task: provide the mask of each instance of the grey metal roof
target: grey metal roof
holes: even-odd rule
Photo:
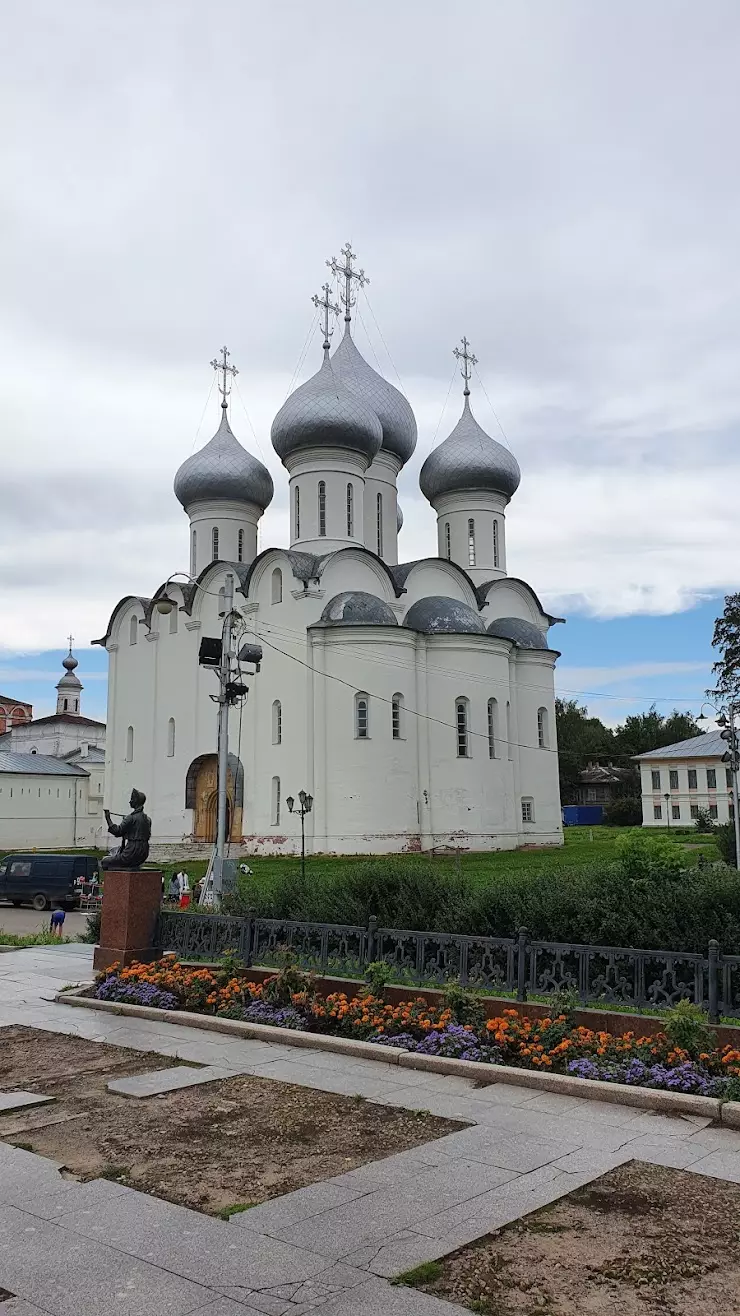
[[[384,600],[367,592],[355,590],[342,592],[333,597],[325,607],[322,613],[319,624],[328,625],[385,625],[397,626],[397,619],[390,605]]]
[[[373,369],[364,359],[355,344],[347,322],[344,336],[332,358],[332,365],[345,386],[372,409],[382,425],[382,448],[393,453],[405,464],[414,452],[417,439],[417,426],[412,408],[403,394]]]
[[[51,776],[87,776],[88,774],[83,768],[72,765],[52,756],[36,754],[8,752],[10,753],[0,753],[0,774],[5,773],[28,774]]]
[[[283,462],[294,452],[307,447],[324,447],[343,448],[364,453],[369,464],[380,449],[383,439],[382,425],[375,412],[353,392],[343,384],[326,350],[320,370],[290,395],[273,420],[271,435],[273,447]]]
[[[712,757],[721,757],[728,749],[728,744],[720,738],[720,728],[712,731],[663,747],[635,756],[635,760],[670,759],[682,759]]]
[[[185,460],[177,471],[174,481],[174,493],[185,509],[196,502],[211,499],[225,499],[253,503],[264,510],[272,500],[274,489],[272,478],[267,468],[241,445],[233,433],[229,424],[226,406],[222,404],[222,418],[217,432],[206,446]]]
[[[509,451],[485,432],[475,419],[466,395],[461,417],[449,437],[430,453],[422,466],[419,478],[420,490],[430,502],[442,494],[464,489],[499,491],[510,498],[519,486],[521,474],[517,461]]]
[[[55,688],[58,689],[67,689],[71,688],[76,690],[80,690],[84,688],[81,682],[74,672],[68,671],[65,675],[61,677]]]
[[[429,596],[416,601],[409,609],[404,618],[403,626],[427,634],[460,633],[486,634],[486,629],[483,620],[469,605],[461,601],[441,596]]]
[[[529,621],[515,617],[495,618],[487,627],[488,634],[514,642],[520,648],[548,650],[547,638],[536,624]]]

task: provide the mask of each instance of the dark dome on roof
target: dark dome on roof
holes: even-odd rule
[[[442,596],[429,596],[416,601],[409,609],[404,619],[403,626],[427,634],[460,633],[485,634],[485,624],[479,615],[467,604],[458,600]]]
[[[329,625],[388,625],[397,626],[397,619],[392,609],[387,602],[369,593],[355,590],[342,592],[334,596],[325,606],[320,619],[320,624]]]
[[[493,620],[487,628],[487,634],[509,640],[522,648],[547,650],[548,646],[546,637],[538,626],[532,622],[515,617],[504,617]]]
[[[343,448],[363,453],[369,465],[382,446],[383,430],[377,415],[364,400],[344,385],[327,352],[320,370],[291,394],[275,416],[271,431],[273,448],[284,463],[296,451],[307,448]]]

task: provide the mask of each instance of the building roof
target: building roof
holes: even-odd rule
[[[308,448],[320,449],[329,448],[347,449],[363,454],[369,465],[380,449],[383,441],[383,428],[377,415],[363,399],[344,385],[325,350],[323,363],[318,372],[291,394],[275,416],[271,430],[272,445],[284,464],[297,451]]]
[[[451,434],[428,455],[420,471],[419,482],[422,493],[432,505],[439,496],[458,490],[486,490],[498,492],[509,498],[517,491],[521,477],[519,466],[512,453],[485,432],[474,418],[466,394],[462,414]]]
[[[266,467],[240,444],[230,427],[226,405],[222,403],[221,423],[214,437],[200,450],[186,459],[177,471],[174,482],[175,495],[185,509],[198,501],[222,499],[253,503],[264,510],[272,500],[274,490],[272,478]]]
[[[37,754],[9,753],[0,753],[0,774],[28,774],[52,776],[88,776],[86,770],[50,756]]]
[[[32,704],[19,698],[0,694],[0,705],[8,705],[26,708],[31,708]]]
[[[86,762],[104,764],[105,760],[105,749],[99,746],[92,745],[88,745],[86,754],[82,754],[83,746],[79,746],[59,756],[60,760],[69,762],[73,759],[79,759]]]
[[[721,739],[719,727],[714,730],[665,747],[658,748],[634,757],[636,761],[644,760],[663,759],[703,758],[712,757],[720,758],[728,749],[727,743]]]
[[[370,407],[381,423],[383,433],[382,448],[397,456],[402,465],[408,461],[415,449],[417,437],[417,426],[412,408],[405,397],[366,362],[355,345],[348,321],[344,336],[330,361],[343,385]]]
[[[616,767],[612,764],[602,765],[595,763],[590,763],[579,775],[579,781],[583,784],[609,784],[622,783],[629,779],[633,769]]]
[[[53,722],[60,722],[69,724],[106,728],[106,723],[102,722],[77,714],[63,712],[49,715],[41,718],[33,719],[33,721],[21,724],[24,727],[35,727],[41,725],[47,725]]]

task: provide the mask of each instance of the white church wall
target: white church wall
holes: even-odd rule
[[[463,601],[477,610],[477,602],[473,588],[453,565],[436,559],[422,561],[411,569],[404,582],[405,590],[400,600],[404,607],[404,615],[415,601],[421,598],[438,595]]]
[[[515,649],[512,656],[512,691],[516,709],[519,747],[518,822],[521,844],[562,844],[562,822],[560,805],[554,686],[554,656],[546,651]],[[521,807],[522,801],[531,802],[532,821],[526,821]]]
[[[46,723],[33,722],[13,727],[11,734],[11,744],[13,752],[28,753],[35,749],[37,753],[56,757],[60,757],[86,744],[98,746],[104,749],[106,741],[106,725],[82,721],[76,724],[72,719],[61,723],[53,720]]]
[[[314,620],[318,620],[322,610],[332,597],[339,593],[350,590],[357,590],[369,593],[393,605],[397,603],[394,587],[388,573],[381,564],[368,557],[364,552],[355,552],[351,548],[331,558],[324,566],[320,581],[323,597]]]
[[[532,622],[546,629],[546,621],[528,587],[508,578],[493,581],[487,592],[482,616],[487,625],[495,618],[506,617],[515,617]]]

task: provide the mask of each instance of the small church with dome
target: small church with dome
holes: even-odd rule
[[[232,854],[300,853],[301,817],[287,806],[303,789],[314,801],[304,821],[307,853],[373,854],[441,849],[486,850],[562,844],[553,672],[558,654],[547,638],[554,622],[529,584],[507,574],[506,509],[520,482],[520,469],[511,452],[481,428],[469,403],[472,355],[466,338],[456,350],[464,383],[461,419],[421,466],[419,485],[437,517],[437,554],[399,563],[398,475],[414,453],[418,428],[408,399],[365,361],[352,336],[352,306],[365,279],[348,244],[332,265],[344,310],[344,336],[331,352],[331,288],[313,300],[322,315],[323,355],[318,371],[289,395],[272,422],[271,442],[288,475],[290,546],[258,547],[259,523],[275,492],[269,470],[234,436],[229,417],[230,386],[235,372],[225,348],[218,362],[221,420],[213,439],[180,466],[173,487],[189,521],[189,572],[175,574],[146,597],[128,595],[117,604],[99,641],[109,653],[105,804],[120,812],[134,785],[146,792],[155,854],[194,852],[215,840],[217,785],[217,678],[198,662],[202,639],[220,637],[228,588],[233,583],[237,639],[263,648],[261,671],[243,678],[250,694],[230,715],[227,818]]]

